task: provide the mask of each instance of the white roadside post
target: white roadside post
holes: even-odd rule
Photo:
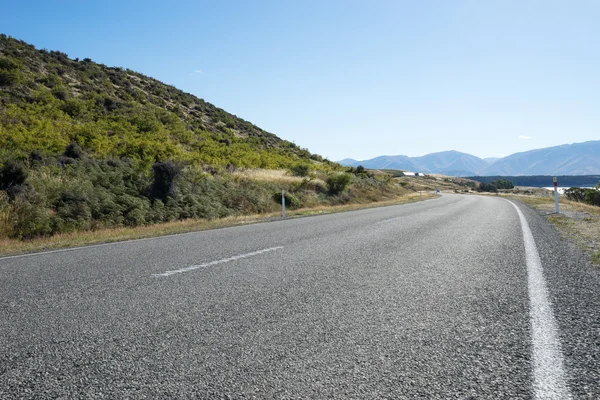
[[[286,217],[285,204],[285,189],[282,189],[282,197],[281,195],[282,201],[282,217],[284,218]]]
[[[555,201],[555,210],[557,214],[560,213],[559,208],[559,199],[558,186],[557,177],[554,177],[553,180],[554,191]]]

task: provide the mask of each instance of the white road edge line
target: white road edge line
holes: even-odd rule
[[[153,277],[167,277],[171,275],[192,271],[197,269],[204,268],[245,258],[251,257],[257,255],[269,252],[278,250],[283,248],[283,246],[268,248],[244,254],[238,255],[223,259],[217,260],[202,264],[189,266],[181,269],[167,271],[163,273],[156,274],[152,274]]]
[[[537,248],[529,226],[522,212],[516,204],[510,202],[517,211],[521,224],[525,249],[528,277],[528,287],[530,302],[530,315],[532,336],[534,395],[536,399],[572,399],[567,383],[557,324],[553,315],[552,307],[543,273],[543,269]]]

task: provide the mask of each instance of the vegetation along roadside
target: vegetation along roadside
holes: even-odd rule
[[[393,204],[427,198],[434,188],[467,190],[466,182],[437,177],[402,178],[402,171],[368,171],[361,167],[347,169],[262,129],[195,96],[129,69],[104,65],[88,59],[72,59],[62,52],[36,48],[28,43],[0,34],[0,253],[5,254],[145,237],[253,222],[274,217],[280,213],[281,190],[285,188],[288,216],[344,210],[375,205]]]
[[[55,242],[54,238],[70,238],[66,242],[113,240],[110,235],[150,235],[189,229],[223,224],[256,215],[268,216],[278,212],[282,188],[287,191],[286,201],[289,211],[391,201],[414,192],[394,181],[392,176],[356,169],[347,171],[343,167],[264,130],[197,97],[132,70],[100,64],[88,59],[72,59],[60,51],[48,51],[0,34],[0,242],[3,252],[22,247],[14,243]]]
[[[600,203],[593,203],[594,200],[600,199],[600,188],[583,190],[579,189],[571,190],[560,196],[559,203],[560,213],[556,215],[554,199],[552,192],[544,189],[525,189],[517,188],[510,191],[504,191],[502,195],[528,205],[540,212],[557,228],[562,235],[570,240],[587,253],[593,263],[600,265]],[[568,192],[574,192],[575,196],[569,196]],[[586,204],[586,194],[590,203]]]

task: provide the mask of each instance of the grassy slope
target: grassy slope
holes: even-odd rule
[[[0,156],[27,157],[33,150],[45,156],[60,155],[68,144],[77,143],[92,157],[105,159],[126,157],[149,166],[154,162],[167,160],[186,161],[213,166],[227,166],[257,168],[286,168],[298,162],[309,163],[313,169],[341,168],[336,164],[332,163],[218,108],[204,100],[129,69],[107,67],[88,59],[72,60],[66,54],[56,51],[37,50],[31,45],[0,34]]]

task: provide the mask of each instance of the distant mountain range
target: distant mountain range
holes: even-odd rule
[[[447,151],[429,154],[419,157],[409,157],[404,155],[390,156],[380,156],[372,159],[359,161],[352,159],[345,159],[338,162],[347,166],[356,166],[360,165],[370,169],[396,169],[416,172],[435,173],[453,176],[510,176],[533,175],[589,175],[600,174],[600,141],[588,141],[588,142],[569,144],[517,153],[501,158],[488,158],[484,159],[468,154],[456,151]]]

